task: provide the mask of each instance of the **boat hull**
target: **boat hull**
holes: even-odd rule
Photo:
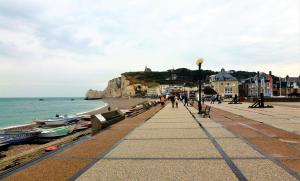
[[[40,138],[52,138],[65,136],[72,132],[73,132],[73,131],[75,127],[75,125],[71,125],[69,126],[64,126],[53,128],[39,128],[37,129],[41,131],[41,133],[37,136]]]
[[[2,131],[0,134],[0,146],[2,146],[12,144],[18,144],[32,141],[34,139],[40,134],[40,131]]]

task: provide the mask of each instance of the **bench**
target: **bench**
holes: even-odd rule
[[[206,115],[207,116],[210,118],[210,114],[211,106],[206,106],[202,114],[203,119]]]

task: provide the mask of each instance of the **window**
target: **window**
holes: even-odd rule
[[[225,94],[232,94],[232,87],[225,87]]]

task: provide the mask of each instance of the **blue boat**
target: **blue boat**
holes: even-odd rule
[[[59,126],[72,124],[78,121],[79,119],[79,117],[77,116],[69,115],[71,116],[66,115],[62,117],[51,118],[46,120],[44,123],[49,126]]]
[[[78,116],[70,115],[60,116],[56,115],[58,116],[54,118],[50,118],[45,120],[33,120],[33,122],[41,126],[51,126],[49,127],[53,126],[55,127],[59,126],[63,126],[73,124],[77,122],[80,118]]]
[[[40,134],[40,131],[32,131],[28,130],[18,131],[12,131],[6,130],[4,131],[0,131],[0,147],[12,144],[19,144],[32,141],[35,138]]]
[[[2,148],[6,146],[7,146],[12,142],[13,138],[11,138],[4,136],[6,137],[0,137],[0,148]]]

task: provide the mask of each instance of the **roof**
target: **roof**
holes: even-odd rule
[[[216,74],[215,76],[215,80],[218,81],[228,81],[226,80],[233,81],[237,81],[237,79],[230,74],[225,71],[226,70],[222,68],[220,72],[221,73]]]
[[[263,72],[258,72],[259,76],[259,78],[267,78],[269,75]],[[257,79],[257,74],[252,78]]]
[[[289,82],[300,82],[300,76],[298,77],[288,77],[287,80]]]

